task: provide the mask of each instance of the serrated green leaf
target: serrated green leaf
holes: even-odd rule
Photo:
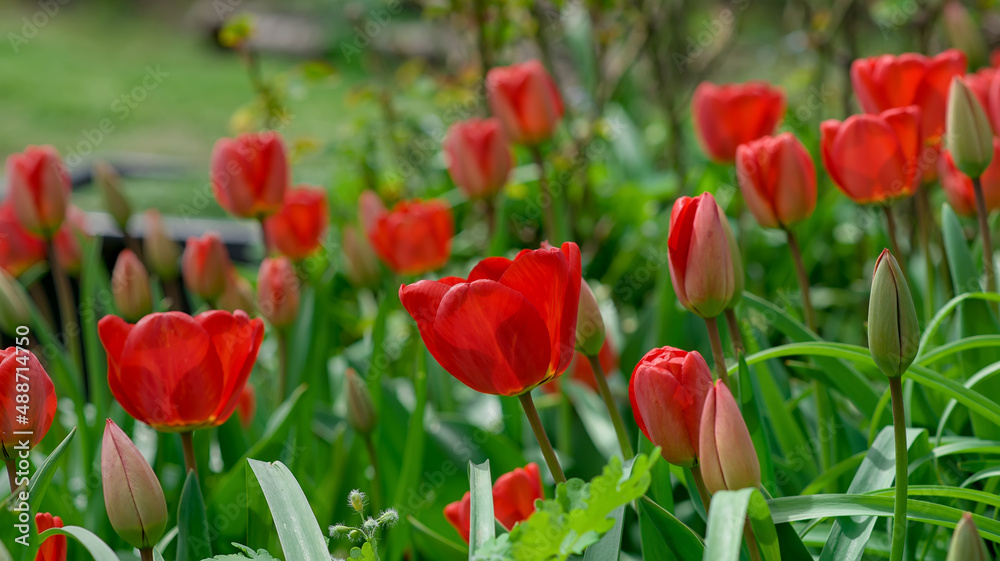
[[[361,561],[377,561],[378,559],[370,543],[365,543],[360,547],[352,547],[350,554],[350,559]]]

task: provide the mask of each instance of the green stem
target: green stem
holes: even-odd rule
[[[904,272],[904,276],[908,276],[906,273],[907,270],[904,261],[903,255],[899,247],[897,239],[897,227],[894,214],[890,205],[887,204],[882,207],[887,221],[887,231],[892,253],[897,260],[901,268]]]
[[[264,250],[263,254],[265,258],[270,256],[271,249],[267,234],[267,231],[265,225],[265,217],[261,216],[258,220],[259,222],[261,233],[261,237]]]
[[[553,478],[557,484],[566,482],[566,478],[550,441],[543,427],[536,408],[533,402],[530,392],[526,392],[518,397],[531,426]]]
[[[48,240],[48,253],[52,276],[55,287],[64,339],[74,365],[81,376],[84,390],[86,393],[89,386],[87,382],[87,373],[84,369],[82,362],[81,352],[77,335],[79,330],[76,320],[77,314],[74,296],[68,276],[57,255],[53,241]]]
[[[278,393],[279,401],[283,401],[286,398],[288,370],[288,349],[287,332],[281,329],[276,332],[278,347]]]
[[[706,513],[709,511],[711,499],[711,495],[708,490],[701,473],[700,468],[698,465],[691,468],[691,473],[698,493],[705,509]]]
[[[988,211],[986,208],[981,181],[981,177],[975,177],[973,181],[977,210],[977,215],[982,242],[984,267],[986,275],[986,289],[990,292],[997,292],[991,235],[988,222]]]
[[[762,559],[759,547],[752,528],[749,518],[747,518],[744,527],[744,535],[749,553],[752,561],[761,561]]]
[[[738,357],[741,355],[745,355],[745,348],[738,320],[733,308],[727,308],[724,313],[729,334],[734,353]]]
[[[554,198],[550,192],[545,172],[544,157],[538,145],[532,145],[530,148],[539,173],[539,184],[542,197],[541,205],[544,213],[546,222],[545,227],[546,236],[549,242],[555,245],[558,243],[554,207],[556,203]]]
[[[896,482],[895,483],[895,503],[890,561],[902,561],[905,547],[907,520],[907,497],[908,471],[906,425],[901,377],[891,377],[889,381],[892,405],[895,442]]]
[[[931,215],[928,191],[929,186],[925,185],[919,189],[915,203],[917,207],[918,237],[925,263],[925,289],[923,293],[924,321],[930,321],[934,314],[934,296],[936,280],[936,273],[931,254],[930,236],[934,226]]]
[[[721,379],[729,387],[731,391],[733,390],[727,370],[724,353],[722,345],[716,318],[712,317],[704,317],[710,341],[718,379]]]
[[[141,561],[154,561],[153,549],[151,547],[149,548],[140,549],[140,555]]]
[[[371,503],[372,510],[376,513],[380,512],[382,505],[382,495],[380,473],[379,465],[377,457],[377,453],[370,434],[364,436],[365,444],[373,471],[373,476],[371,486],[372,491],[371,496],[372,496]]]
[[[803,311],[806,323],[810,330],[816,332],[816,322],[814,309],[811,302],[809,277],[803,261],[800,247],[791,229],[785,228],[789,248],[792,255],[802,298],[803,307]]]
[[[591,355],[587,357],[596,380],[599,392],[608,410],[618,438],[624,458],[626,461],[634,457],[634,452],[622,417],[618,409],[611,391],[604,371],[600,363],[598,355]]]
[[[197,474],[197,465],[193,441],[193,431],[189,431],[180,433],[184,455],[185,467],[185,472],[195,471]]]
[[[11,459],[5,461],[6,468],[7,470],[10,488],[12,494],[17,487],[16,480],[17,480],[16,471],[16,462]]]

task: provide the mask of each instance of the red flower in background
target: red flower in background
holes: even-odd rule
[[[582,352],[576,351],[568,371],[572,380],[586,386],[596,393],[599,389],[590,362]],[[606,377],[610,375],[618,366],[619,357],[610,339],[606,337],[604,343],[599,352],[598,359]],[[541,386],[542,390],[548,393],[557,393],[565,376],[564,374]]]
[[[255,362],[264,333],[263,321],[258,318],[252,319],[244,312],[209,311],[193,317],[179,312],[156,313],[148,315],[133,325],[116,316],[105,316],[98,324],[99,335],[108,357],[108,380],[112,393],[126,411],[136,419],[164,432],[184,432],[222,424],[232,415]]]
[[[737,150],[737,175],[740,187],[748,208],[762,227],[769,228],[785,227],[809,217],[815,209],[817,197],[816,174],[812,159],[805,147],[789,132],[772,137],[767,136],[739,146]]]
[[[80,241],[91,237],[87,221],[86,214],[76,206],[71,205],[67,208],[65,220],[53,240],[56,257],[63,268],[71,275],[78,275],[81,271],[83,256]]]
[[[692,115],[696,132],[702,148],[713,160],[726,163],[733,162],[739,145],[773,133],[785,112],[785,97],[781,90],[764,82],[749,82],[742,84],[717,85],[709,82],[702,82],[695,90],[692,100]]]
[[[949,152],[945,149],[939,162],[939,175],[945,193],[949,202],[957,214],[968,216],[977,216],[976,203],[972,180],[957,168]],[[988,212],[1000,209],[1000,139],[993,137],[993,157],[988,167],[980,178],[986,206]]]
[[[0,266],[12,276],[18,277],[35,264],[45,259],[46,255],[46,246],[44,241],[33,235],[24,228],[18,219],[14,207],[6,200],[0,207]]]
[[[182,274],[184,283],[188,290],[207,300],[213,300],[221,296],[227,287],[231,265],[228,252],[219,235],[213,232],[208,232],[200,238],[189,237],[182,256]]]
[[[216,142],[211,158],[211,180],[214,194],[220,205],[233,215],[246,218],[262,218],[278,212],[281,207],[285,193],[292,181],[285,147],[280,134],[272,132],[242,134],[235,138],[221,138]]]
[[[823,163],[834,182],[844,194],[859,204],[878,203],[912,195],[919,186],[922,171],[919,159],[922,144],[920,130],[920,109],[914,105],[900,109],[892,109],[877,115],[853,115],[845,121],[828,120],[821,123],[821,151]]]
[[[51,379],[34,354],[16,347],[0,348],[0,444],[4,460],[13,459],[17,453],[13,448],[25,437],[15,435],[15,431],[30,431],[29,448],[33,448],[43,439],[50,427],[57,409],[57,397]],[[17,397],[26,393],[16,391],[17,385],[28,383],[28,404],[17,402]],[[28,421],[23,423],[16,420],[23,415]],[[27,382],[23,379],[27,375]]]
[[[505,184],[513,164],[513,157],[499,120],[494,118],[488,119],[471,119],[454,124],[449,131],[443,145],[447,160],[449,173],[454,183],[470,198],[481,198],[490,197],[500,190]]]
[[[8,199],[22,225],[33,234],[47,238],[52,236],[57,231],[65,218],[71,189],[71,179],[56,149],[51,146],[28,146],[23,152],[9,156],[6,163],[6,171]]]
[[[508,137],[514,142],[531,145],[537,144],[550,138],[564,113],[564,107],[558,88],[542,63],[537,60],[530,60],[525,62],[504,67],[490,68],[486,78],[486,85],[491,111],[502,123]]]
[[[499,477],[493,487],[494,516],[506,529],[511,530],[517,523],[528,519],[535,510],[535,501],[545,498],[538,464],[531,463],[523,468],[518,468]],[[466,492],[462,500],[451,503],[445,507],[444,512],[446,519],[461,535],[465,541],[469,542],[471,526],[471,493]]]
[[[964,80],[966,84],[974,93],[984,109],[988,111],[990,106],[989,103],[989,94],[994,77],[998,68],[992,67],[985,67],[976,72],[965,75]]]
[[[279,212],[265,219],[264,227],[269,248],[296,261],[300,261],[312,254],[321,247],[324,234],[329,224],[329,216],[326,193],[323,189],[302,186],[288,190],[285,194],[283,204]]]
[[[261,314],[276,328],[283,328],[292,324],[298,316],[300,299],[300,284],[293,265],[287,257],[265,258],[258,271],[257,302],[257,307]]]
[[[416,200],[398,202],[391,211],[386,209],[378,195],[371,191],[364,191],[359,200],[359,212],[362,225],[373,248],[380,258],[397,274],[418,275],[441,268],[449,260],[454,229],[452,211],[446,204],[438,200],[424,201]]]
[[[539,250],[522,250],[513,261],[502,257],[491,257],[480,262],[466,279],[447,277],[437,281],[424,280],[401,287],[399,293],[402,304],[416,321],[425,345],[442,367],[463,383],[479,392],[498,395],[520,395],[564,372],[568,367],[574,352],[581,277],[581,256],[576,243],[567,242],[559,249],[544,244]]]
[[[66,561],[67,557],[67,540],[66,536],[60,535],[48,537],[40,546],[34,561]],[[56,516],[55,517],[48,513],[36,513],[35,520],[37,531],[40,534],[52,528],[64,528],[63,523],[60,517]]]
[[[244,429],[248,428],[252,422],[256,413],[256,407],[257,403],[255,387],[253,383],[247,382],[241,393],[237,407],[237,412],[240,422]]]

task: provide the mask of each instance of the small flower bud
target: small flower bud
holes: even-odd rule
[[[346,374],[347,406],[347,418],[353,429],[364,435],[369,435],[376,423],[376,417],[371,397],[367,386],[352,368],[348,368]]]
[[[965,513],[955,529],[949,549],[946,561],[991,561],[987,550],[970,513]]]
[[[707,488],[712,493],[724,490],[734,490],[759,487],[761,480],[760,464],[750,434],[735,399],[726,385],[717,380],[708,393],[702,414],[699,439],[700,469]]]
[[[300,300],[300,285],[291,261],[288,257],[265,258],[260,267],[258,275],[257,298],[257,307],[261,314],[276,328],[283,328],[293,324],[298,315]]]
[[[359,514],[363,514],[367,501],[366,495],[358,489],[354,489],[349,493],[348,500],[349,505],[353,510]]]
[[[93,171],[94,180],[100,189],[106,209],[115,221],[121,232],[127,232],[127,225],[132,213],[131,205],[122,193],[120,186],[120,178],[114,166],[104,161],[99,161],[94,164]]]
[[[20,326],[28,324],[30,320],[30,310],[28,294],[16,279],[15,279],[0,267],[0,331],[15,336],[15,330]]]
[[[600,351],[604,343],[606,332],[605,326],[599,305],[587,282],[582,279],[577,320],[576,341],[576,348],[587,356],[596,356]]]
[[[227,250],[220,236],[213,232],[208,232],[200,238],[192,237],[187,240],[187,244],[184,251],[182,271],[185,284],[188,289],[202,298],[211,301],[216,300],[225,290],[229,279],[228,274],[231,264]]]
[[[378,519],[378,523],[381,525],[385,525],[390,526],[394,525],[398,522],[399,518],[398,512],[395,509],[391,508],[386,510],[381,513]]]
[[[365,534],[361,531],[357,529],[352,529],[348,535],[348,537],[351,541],[358,542],[366,538]]]
[[[180,251],[178,244],[170,237],[166,230],[159,212],[153,208],[145,213],[145,228],[143,242],[144,254],[150,267],[155,274],[164,280],[170,281],[176,279],[179,271]]]
[[[961,77],[956,77],[952,80],[949,94],[947,112],[947,146],[957,168],[970,177],[975,178],[980,177],[989,165],[993,154],[992,127],[986,112],[973,92]]]
[[[354,528],[341,524],[336,525],[329,526],[329,533],[331,537],[336,538],[340,538],[347,537]]]
[[[152,312],[152,300],[149,275],[140,260],[131,250],[125,249],[119,255],[112,273],[112,291],[115,304],[122,317],[130,322],[136,322],[144,316]]]
[[[891,377],[900,377],[915,359],[917,353],[920,334],[915,307],[905,278],[895,258],[885,248],[876,262],[871,291],[868,320],[868,337],[870,353],[876,364],[885,375]]]
[[[162,536],[167,523],[167,509],[162,488],[151,467],[135,445],[115,423],[108,418],[103,439],[101,458],[103,485],[106,510],[112,526],[122,539],[137,549],[149,548],[156,544]]]

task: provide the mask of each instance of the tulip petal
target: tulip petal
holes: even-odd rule
[[[499,281],[503,275],[511,265],[514,262],[504,257],[489,257],[481,261],[473,268],[468,277],[468,282],[484,279]]]
[[[118,316],[107,315],[98,322],[98,331],[99,337],[106,352],[108,364],[108,379],[109,387],[114,397],[130,416],[139,419],[144,418],[143,412],[137,405],[132,403],[122,381],[121,368],[122,357],[126,342],[134,327]]]
[[[399,290],[399,297],[403,306],[414,319],[425,345],[438,362],[442,362],[436,348],[434,331],[433,327],[441,301],[453,285],[429,280],[421,280],[416,283],[401,286]]]
[[[759,461],[751,438],[739,408],[728,387],[721,383],[716,385],[714,393],[717,393],[714,430],[717,449],[725,455],[720,457],[720,464],[727,489],[732,490],[757,487],[761,478]]]
[[[214,424],[220,424],[230,417],[238,404],[244,387],[250,375],[263,339],[264,331],[263,322],[258,318],[251,319],[244,311],[238,310],[232,314],[218,310],[202,313],[194,318],[208,334],[212,342],[215,354],[221,367],[222,388],[212,420]]]

